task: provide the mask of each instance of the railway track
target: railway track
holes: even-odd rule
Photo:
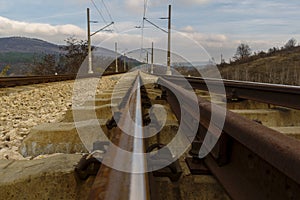
[[[214,79],[184,78],[169,76],[148,75],[142,72],[133,72],[123,78],[124,82],[119,83],[118,91],[111,90],[105,91],[90,102],[85,102],[85,106],[94,106],[98,117],[107,120],[105,133],[110,140],[96,141],[92,148],[87,148],[90,153],[88,157],[84,157],[76,168],[77,175],[85,180],[87,175],[95,175],[95,179],[87,197],[89,199],[142,199],[209,199],[217,196],[221,199],[300,199],[300,142],[296,138],[300,133],[300,119],[298,119],[300,106],[299,99],[300,91],[299,87],[231,81],[225,80],[224,87],[225,95],[220,94],[222,82]],[[213,176],[217,181],[209,192],[214,193],[206,196],[199,193],[207,192],[192,177],[203,179]],[[88,108],[84,106],[78,110],[80,116],[90,116],[81,111]],[[167,146],[174,141],[175,146]],[[154,107],[159,103],[163,107]],[[108,114],[112,109],[114,114]],[[162,115],[162,109],[167,112]],[[94,158],[99,160],[87,161]],[[186,89],[190,83],[190,90]],[[151,132],[158,133],[152,136]],[[166,128],[161,127],[165,124]],[[102,106],[107,104],[111,106]],[[117,147],[123,150],[119,151]]]
[[[71,74],[67,74],[65,75],[57,75],[37,76],[28,76],[8,77],[0,77],[0,88],[11,87],[28,85],[35,84],[45,83],[62,81],[73,80],[77,78],[85,78],[98,77],[101,75],[99,74],[93,74],[81,75]],[[120,74],[122,73],[107,72],[102,75],[103,76],[107,76],[116,74]]]
[[[212,174],[221,184],[232,199],[300,199],[300,175],[297,169],[300,165],[300,144],[298,140],[288,137],[277,131],[262,125],[262,122],[250,120],[219,106],[214,109],[215,118],[211,118],[212,114],[212,103],[199,96],[196,103],[191,96],[191,92],[184,89],[186,81],[177,77],[166,76],[158,78],[157,84],[162,87],[162,98],[170,104],[171,108],[180,124],[183,123],[190,126],[198,120],[194,105],[198,105],[200,112],[199,128],[195,139],[188,133],[189,129],[184,129],[185,137],[192,142],[191,156],[185,160],[192,174]],[[270,104],[274,106],[284,106],[288,108],[299,109],[299,103],[295,101],[299,95],[299,87],[295,87],[226,81],[224,82],[227,99],[237,102],[252,100]],[[143,192],[142,196],[138,193],[132,196],[132,191],[124,190],[129,184],[128,189],[137,184],[122,176],[131,176],[104,166],[100,168],[89,199],[123,199],[154,199],[151,194],[143,195],[147,189],[156,190],[154,185],[143,177],[144,186],[137,190]],[[213,87],[213,93],[218,93],[221,82],[217,80],[201,80],[194,78],[187,78],[188,82],[196,90],[207,90],[206,83]],[[125,136],[125,143],[121,141],[122,136],[117,143],[127,144],[125,149],[132,148],[137,141],[130,140]],[[218,123],[224,112],[227,115],[223,125]],[[116,189],[106,187],[114,185],[121,193],[110,192]],[[115,135],[124,135],[120,129],[116,128]],[[162,195],[156,195],[155,199],[163,199]],[[168,172],[171,177],[178,172]],[[126,105],[131,105],[133,101],[128,101]],[[160,145],[160,140],[156,137],[156,142]],[[183,198],[178,196],[172,199]],[[202,151],[203,155],[197,154]],[[117,156],[110,155],[109,158]],[[128,182],[120,181],[124,179]],[[213,148],[209,147],[212,143]],[[128,161],[133,159],[124,159]],[[100,194],[104,192],[105,196]]]

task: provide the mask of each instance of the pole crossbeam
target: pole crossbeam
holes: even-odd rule
[[[114,22],[111,22],[111,23],[98,30],[90,35],[91,36],[92,36],[100,32],[105,29],[114,24]]]
[[[88,45],[88,74],[92,74],[94,73],[92,67],[92,52],[91,41],[91,37],[107,28],[115,23],[113,22],[112,22],[109,24],[100,29],[95,32],[91,34],[91,30],[90,25],[91,22],[95,22],[96,21],[91,21],[90,18],[90,10],[91,9],[87,8],[87,29]]]
[[[143,19],[155,27],[162,31],[166,33],[167,33],[169,32],[161,28],[157,25],[146,18]]]

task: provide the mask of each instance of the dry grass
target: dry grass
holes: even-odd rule
[[[222,76],[225,79],[239,80],[259,82],[272,83],[279,84],[296,85],[300,85],[300,48],[294,48],[293,50],[285,51],[280,51],[274,55],[269,56],[240,64],[227,65],[227,66],[219,68]]]

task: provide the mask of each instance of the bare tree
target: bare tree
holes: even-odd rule
[[[36,75],[54,75],[54,74],[56,71],[56,56],[52,54],[47,54],[43,56],[41,61],[35,64],[33,68],[33,74]]]
[[[65,69],[67,73],[77,73],[77,72],[84,60],[88,54],[88,48],[87,41],[81,40],[77,40],[76,38],[72,37],[68,38],[66,40],[67,45],[60,48],[67,53],[64,54],[65,60]]]
[[[289,49],[295,47],[297,44],[297,40],[293,38],[291,38],[284,46],[285,49]]]
[[[248,58],[251,54],[251,50],[248,44],[241,43],[237,48],[235,55],[234,54],[234,59],[237,60],[241,60],[245,58]]]

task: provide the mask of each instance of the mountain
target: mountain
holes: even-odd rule
[[[20,37],[9,37],[7,38],[0,38],[0,53],[16,52],[21,53],[36,53],[41,54],[39,53],[50,54],[59,54],[60,52],[59,45],[53,44],[39,39]]]
[[[32,75],[33,71],[36,67],[36,63],[39,63],[45,55],[50,54],[54,54],[56,62],[56,67],[64,68],[64,62],[66,61],[59,56],[64,53],[60,48],[61,46],[54,44],[38,39],[33,38],[17,37],[9,37],[7,38],[0,38],[0,72],[7,66],[9,66],[9,71],[8,69],[7,75],[11,76],[15,76]],[[112,72],[115,67],[115,61],[116,55],[114,51],[100,47],[95,47],[93,51],[93,66],[95,72],[101,71],[101,67],[109,67]],[[127,67],[132,68],[140,64],[137,60],[119,54],[118,62],[120,66],[120,70],[124,68],[125,63]],[[81,70],[87,71],[87,66],[86,66]]]
[[[10,67],[7,74],[12,75],[23,75],[30,74],[32,70],[32,66],[34,62],[38,62],[44,55],[49,54],[54,54],[57,58],[61,52],[60,50],[60,46],[55,44],[50,43],[42,40],[33,38],[17,37],[9,37],[5,38],[0,38],[0,73],[6,65]]]

